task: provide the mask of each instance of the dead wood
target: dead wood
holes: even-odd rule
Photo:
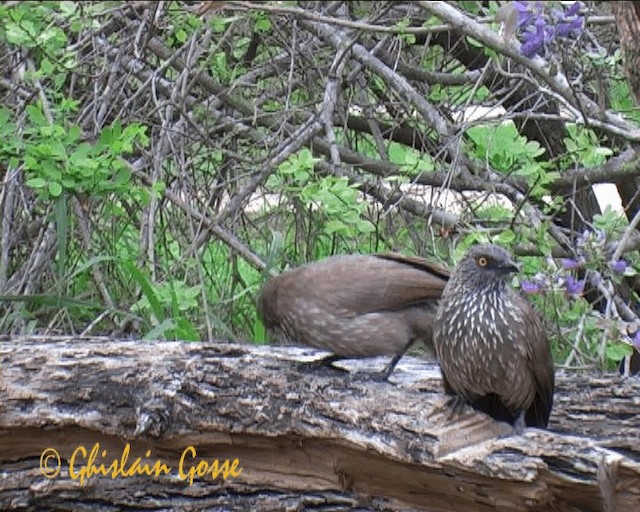
[[[385,365],[383,359],[345,363],[351,372],[306,368],[300,363],[318,355],[302,349],[220,344],[33,337],[5,339],[0,342],[1,383],[0,388],[0,502],[2,509],[76,509],[88,506],[98,509],[270,510],[289,509],[349,510],[357,506],[369,510],[559,510],[564,511],[637,510],[640,503],[640,381],[611,375],[558,374],[558,391],[549,431],[527,430],[523,436],[511,436],[509,427],[469,411],[451,421],[445,412],[438,369],[433,364],[410,357],[404,359],[389,383],[377,382],[366,376]],[[131,447],[122,471],[130,471],[136,458],[150,467],[159,460],[172,470],[158,476],[86,475],[82,486],[79,477],[96,442],[100,445],[93,465],[121,461],[126,446]],[[192,485],[178,474],[180,457],[185,454],[184,475],[199,463],[238,459],[239,476],[194,476]],[[60,454],[61,470],[58,476],[47,480],[40,472],[41,455],[49,447]],[[69,473],[71,455],[81,446],[87,453],[76,452],[72,479]]]

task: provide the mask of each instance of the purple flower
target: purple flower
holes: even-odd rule
[[[561,9],[554,8],[551,12],[552,17],[555,22],[560,22],[564,21],[565,17],[565,12]]]
[[[611,267],[614,272],[619,274],[623,274],[626,270],[628,266],[628,262],[624,260],[620,259],[621,260],[617,260],[611,264]]]
[[[553,27],[547,26],[546,25],[544,29],[545,31],[545,44],[550,44],[556,37],[556,31]]]
[[[544,20],[540,17],[536,22],[536,28],[535,32],[529,31],[524,34],[525,41],[521,47],[521,53],[530,58],[536,55],[543,47],[545,39]],[[539,23],[540,20],[543,23]]]
[[[541,292],[541,285],[532,281],[525,280],[521,282],[521,288],[524,293],[529,294],[535,294]]]
[[[521,53],[526,57],[530,58],[536,55],[541,46],[540,42],[536,39],[531,39],[524,43],[521,47]]]
[[[528,2],[524,1],[524,2],[515,1],[512,5],[517,10],[519,15],[518,20],[518,27],[529,24],[533,15],[528,8]]]
[[[585,280],[577,280],[572,276],[567,276],[565,280],[565,289],[568,295],[573,296],[577,296],[581,295],[584,290]]]
[[[557,32],[559,36],[564,37],[568,37],[574,33],[581,33],[583,26],[583,18],[576,18],[568,22],[559,23],[557,27]]]
[[[575,259],[565,258],[564,258],[560,261],[562,261],[562,267],[567,270],[571,270],[579,268],[583,265],[582,264],[581,262]]]
[[[591,232],[586,229],[585,229],[582,234],[578,236],[577,241],[578,246],[584,246],[590,238],[591,234]]]
[[[581,3],[575,2],[566,11],[556,8],[550,9],[550,13],[545,14],[545,3],[537,1],[534,6],[532,2],[513,2],[512,4],[518,13],[518,27],[521,32],[521,53],[530,58],[538,54],[544,53],[544,49],[557,38],[567,38],[578,34],[584,29],[584,19],[579,14]]]
[[[636,349],[640,350],[640,329],[637,329],[632,339],[633,344]]]
[[[578,15],[581,5],[579,1],[576,1],[575,3],[568,7],[568,8],[565,13],[567,17],[572,17],[570,16]]]

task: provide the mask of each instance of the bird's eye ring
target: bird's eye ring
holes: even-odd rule
[[[488,264],[488,259],[485,257],[479,257],[478,259],[477,257],[477,262],[478,266],[482,267],[486,267]]]

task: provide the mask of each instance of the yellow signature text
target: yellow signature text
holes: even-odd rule
[[[178,473],[180,478],[189,481],[189,486],[191,486],[196,476],[200,478],[208,476],[215,480],[221,475],[224,481],[230,476],[235,477],[241,475],[242,469],[239,465],[239,459],[233,459],[233,462],[226,458],[221,465],[219,459],[214,459],[210,461],[200,460],[196,463],[195,458],[197,454],[194,446],[188,446],[183,452],[179,462]]]
[[[95,476],[111,477],[111,479],[132,477],[141,475],[155,477],[172,473],[172,467],[159,460],[151,460],[151,450],[146,451],[144,458],[131,456],[131,447],[129,443],[125,445],[119,457],[110,458],[107,450],[101,447],[99,443],[95,443],[89,450],[83,445],[78,446],[73,452],[69,460],[69,477],[83,485],[89,479]],[[219,459],[206,460],[198,458],[195,446],[189,446],[183,450],[179,460],[178,473],[179,478],[189,482],[190,487],[196,478],[225,479],[240,476],[242,469],[238,459],[220,461]]]

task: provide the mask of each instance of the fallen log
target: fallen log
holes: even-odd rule
[[[557,510],[561,511],[640,510],[640,380],[616,375],[558,374],[556,399],[548,431],[528,429],[520,436],[512,435],[510,427],[470,410],[450,419],[441,388],[439,371],[433,363],[406,356],[388,382],[372,380],[370,374],[386,365],[386,359],[345,362],[346,372],[309,368],[302,364],[323,354],[311,350],[216,343],[151,342],[97,338],[35,337],[0,339],[0,509],[91,509],[277,510],[281,509],[479,511]]]

